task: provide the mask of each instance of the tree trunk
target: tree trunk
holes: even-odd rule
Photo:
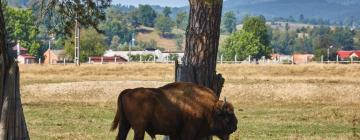
[[[20,95],[19,84],[19,69],[16,61],[12,58],[7,49],[6,37],[5,22],[3,14],[3,1],[0,1],[0,110],[1,108],[0,115],[0,140],[25,140],[29,139],[29,137],[23,112]]]
[[[190,4],[189,24],[187,28],[186,37],[185,56],[184,56],[182,65],[177,66],[176,71],[176,81],[190,82],[205,86],[213,90],[219,98],[224,83],[224,79],[220,74],[216,74],[216,69],[218,48],[219,44],[221,19],[223,0],[189,0]]]

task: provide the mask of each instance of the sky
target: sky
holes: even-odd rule
[[[140,4],[144,4],[157,5],[163,6],[176,7],[180,7],[188,5],[188,0],[112,0],[113,2],[111,3],[115,4],[130,5],[134,5],[136,6]]]

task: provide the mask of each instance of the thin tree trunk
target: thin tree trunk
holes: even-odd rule
[[[0,0],[0,71],[0,110],[1,108],[0,115],[0,140],[25,140],[29,139],[29,137],[23,112],[20,95],[19,74],[19,69],[17,63],[8,53],[6,39],[5,21],[3,11],[3,4]]]
[[[185,55],[183,59],[183,64],[177,67],[176,74],[176,81],[190,82],[194,83],[208,87],[214,91],[219,98],[224,83],[224,79],[220,74],[216,74],[216,68],[218,48],[219,44],[221,19],[223,0],[189,0],[190,4],[189,26],[187,27],[186,38]]]

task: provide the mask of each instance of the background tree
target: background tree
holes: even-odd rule
[[[39,57],[40,55],[40,43],[38,42],[37,33],[38,35],[38,30],[35,25],[35,21],[36,21],[32,14],[31,10],[13,8],[9,7],[6,7],[5,15],[6,23],[6,30],[8,35],[7,42],[8,40],[10,46],[14,46],[17,42],[17,41],[21,41],[20,42],[21,47],[27,48],[32,55]]]
[[[177,34],[176,37],[176,50],[178,51],[182,51],[183,49],[184,37],[185,36],[181,34]]]
[[[88,29],[82,29],[80,33],[80,40],[81,48],[80,57],[80,61],[85,62],[88,60],[88,57],[93,56],[102,56],[104,53],[106,48],[103,46],[105,46],[104,37],[103,35],[98,33],[95,29],[90,29],[92,28]],[[74,57],[74,46],[73,37],[71,37],[65,44],[65,50],[66,54],[72,57]]]
[[[176,16],[176,27],[179,29],[185,30],[188,24],[188,13],[186,12],[179,12]]]
[[[155,29],[159,31],[160,33],[161,31],[161,35],[164,37],[166,33],[171,33],[173,26],[174,23],[173,22],[170,17],[167,17],[163,15],[161,15],[157,17],[155,23]]]
[[[139,5],[138,12],[137,11],[138,16],[137,17],[139,20],[140,24],[145,25],[143,26],[154,27],[154,23],[157,16],[155,10],[153,10],[153,8],[149,5]]]
[[[111,19],[112,18],[108,19],[102,24],[101,23],[99,28],[104,32],[104,33],[106,37],[107,37],[105,41],[108,46],[112,45],[111,44],[112,39],[116,36],[119,37],[119,43],[123,43],[128,42],[132,39],[132,34],[135,33],[135,28],[134,28],[129,24],[127,23],[126,19],[121,19],[115,18]]]
[[[222,53],[224,56],[225,60],[229,61],[234,60],[235,56],[236,54],[238,59],[239,60],[245,60],[247,59],[249,55],[254,56],[258,54],[261,47],[263,49],[263,45],[260,41],[259,37],[255,35],[252,33],[241,30],[234,33],[230,35],[230,37],[225,40],[223,45],[222,46]]]
[[[189,0],[190,6],[190,13],[189,24],[186,31],[186,37],[185,54],[182,65],[177,67],[176,71],[176,81],[182,81],[195,83],[201,85],[208,87],[214,91],[219,98],[224,83],[224,79],[222,78],[221,74],[217,75],[216,70],[217,57],[219,41],[220,33],[221,16],[222,10],[223,0]]]
[[[259,53],[254,57],[258,58],[261,58],[262,56],[269,57],[270,52],[271,54],[271,49],[269,48],[270,44],[270,39],[268,34],[268,30],[266,26],[266,21],[264,17],[262,16],[259,16],[255,17],[246,17],[243,21],[243,30],[247,32],[253,33],[254,35],[259,37],[260,39],[261,44],[263,44],[263,46],[264,47],[260,48]]]
[[[12,54],[9,43],[10,43],[7,39],[6,26],[4,14],[4,1],[0,0],[0,96],[1,94],[0,103],[0,139],[19,139],[23,140],[29,138],[21,102],[20,92],[19,69],[14,57]],[[73,28],[75,18],[81,23],[83,27],[92,26],[96,29],[98,24],[105,18],[104,13],[104,9],[110,5],[110,1],[106,0],[75,0],[77,1],[69,0],[52,0],[46,1],[44,0],[36,4],[42,6],[46,11],[46,13],[60,13],[54,17],[52,14],[48,14],[50,19],[56,19],[58,20],[57,24],[65,25],[63,30],[58,30],[59,32],[63,31],[70,34]],[[72,15],[77,15],[76,18]]]
[[[225,30],[225,31],[229,33],[234,33],[232,32],[236,31],[236,16],[234,12],[232,11],[231,11],[224,13],[224,15],[222,21],[222,26]]]
[[[170,17],[171,12],[172,14],[171,8],[166,6],[163,10],[163,12],[162,12],[164,16],[169,17]]]
[[[120,38],[116,35],[114,36],[113,36],[110,47],[111,49],[115,50],[119,47],[120,43]]]

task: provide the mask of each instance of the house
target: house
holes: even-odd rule
[[[337,54],[341,60],[346,60],[344,59],[350,58],[350,57],[353,53],[353,51],[338,51]]]
[[[359,58],[360,56],[360,50],[354,50],[352,51],[338,51],[337,53],[338,57],[342,60],[353,58]]]
[[[36,57],[32,56],[33,55],[28,54],[28,49],[24,48],[20,46],[20,43],[17,43],[16,46],[12,47],[12,51],[16,52],[17,60],[19,64],[31,64],[36,63]]]
[[[44,60],[44,64],[54,64],[63,63],[65,59],[66,62],[71,61],[72,61],[72,58],[71,57],[66,55],[65,52],[65,50],[52,50],[48,49],[43,55],[45,59]]]
[[[36,63],[36,57],[33,56],[28,54],[21,54],[17,56],[17,59],[20,64],[32,64]]]
[[[271,57],[272,60],[280,62],[289,62],[290,64],[292,57],[291,55],[276,54],[272,54]]]
[[[177,54],[177,55],[180,60],[184,55],[184,53],[182,52],[161,52],[160,50],[146,49],[148,50],[140,51],[130,51],[132,52],[126,51],[117,51],[107,50],[104,54],[103,56],[106,57],[112,57],[119,56],[127,60],[129,60],[129,54],[134,55],[155,55],[157,59],[156,61],[161,62],[167,62],[165,61],[169,60],[169,56],[172,54]]]
[[[294,64],[305,64],[311,62],[315,56],[314,54],[294,54],[293,57]]]
[[[298,54],[288,55],[276,54],[272,54],[271,57],[272,60],[277,61],[281,63],[291,63],[293,62],[295,64],[305,64],[311,62],[315,56],[314,54]]]

